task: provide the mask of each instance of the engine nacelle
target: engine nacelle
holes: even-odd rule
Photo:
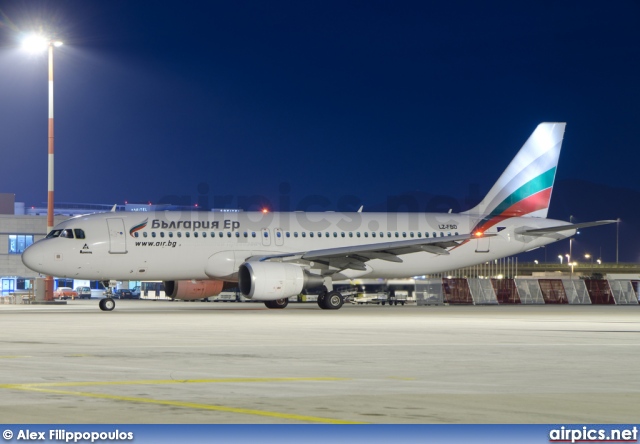
[[[324,277],[311,274],[298,265],[275,262],[245,262],[239,268],[239,288],[244,297],[260,301],[268,301],[291,297],[299,294],[303,289],[320,287],[324,282]]]
[[[164,284],[166,296],[176,299],[189,300],[195,300],[202,299],[220,294],[224,287],[225,282],[220,280],[183,280],[179,281],[165,281]]]

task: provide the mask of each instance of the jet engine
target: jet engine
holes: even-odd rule
[[[245,262],[239,268],[239,288],[244,297],[260,301],[270,301],[298,295],[303,289],[316,288],[323,285],[325,279],[321,276],[310,274],[308,271],[297,265],[275,262]]]
[[[176,299],[187,300],[193,300],[202,299],[220,294],[224,287],[226,282],[219,280],[182,280],[178,281],[165,281],[164,284],[166,296]]]

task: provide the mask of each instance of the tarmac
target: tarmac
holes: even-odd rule
[[[387,423],[637,423],[640,400],[640,308],[636,306],[345,306],[339,311],[320,310],[315,303],[293,303],[283,310],[271,310],[258,303],[210,303],[174,301],[118,301],[114,312],[100,312],[97,300],[71,301],[65,306],[0,305],[0,422],[8,424],[61,423],[95,424],[218,423]]]

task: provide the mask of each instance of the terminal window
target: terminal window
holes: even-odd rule
[[[33,235],[9,235],[9,246],[8,250],[9,254],[19,254],[23,253],[25,249],[33,243]]]

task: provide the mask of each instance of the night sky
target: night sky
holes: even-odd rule
[[[450,196],[463,202],[483,196],[540,121],[568,122],[556,181],[582,180],[599,185],[640,191],[640,3],[636,1],[435,2],[345,1],[262,2],[244,1],[5,1],[0,2],[0,192],[16,193],[16,200],[35,206],[46,201],[47,107],[47,57],[30,56],[19,50],[21,33],[42,27],[66,42],[55,54],[56,202],[104,203],[142,202],[257,207],[264,204],[275,210],[338,210],[379,207],[392,196],[407,193]],[[617,218],[620,214],[600,214],[597,218]]]

